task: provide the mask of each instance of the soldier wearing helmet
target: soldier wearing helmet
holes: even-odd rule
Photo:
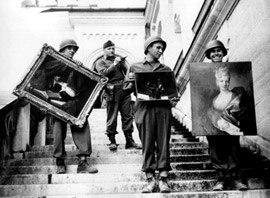
[[[209,42],[206,46],[205,54],[208,59],[212,59],[210,57],[210,52],[215,48],[217,48],[221,50],[223,54],[223,56],[226,56],[227,54],[227,50],[224,46],[222,42],[218,40],[213,40]]]
[[[171,191],[168,183],[168,173],[171,169],[170,162],[170,153],[169,148],[171,120],[171,110],[172,104],[168,101],[147,101],[137,100],[135,104],[135,122],[138,129],[142,144],[143,150],[143,158],[142,171],[145,172],[147,180],[147,186],[141,191],[144,193],[151,193],[155,191],[159,188],[161,193],[169,192]],[[127,75],[127,81],[134,82],[134,73],[145,72],[171,72],[172,70],[167,66],[159,62],[159,59],[163,54],[167,46],[166,42],[160,36],[154,36],[147,39],[144,44],[144,53],[146,56],[143,61],[132,64]],[[155,171],[159,171],[159,179],[156,183]],[[134,89],[135,84],[132,84],[133,88]],[[156,159],[155,153],[158,153]]]
[[[67,39],[65,40],[64,40],[60,43],[59,48],[59,52],[61,52],[65,49],[63,48],[70,47],[74,47],[75,51],[76,52],[79,48],[79,47],[76,42],[75,40],[71,39]]]
[[[82,104],[88,97],[87,95],[88,91],[87,84],[88,82],[84,76],[80,75],[80,73],[73,70],[63,62],[55,59],[45,63],[40,72],[43,72],[45,81],[44,80],[45,85],[38,88],[53,92],[59,95],[58,101],[60,101],[65,105],[58,107],[71,115],[77,117],[80,112],[82,108]],[[89,157],[92,152],[91,144],[90,129],[89,124],[87,121],[81,129],[75,126],[70,126],[72,135],[74,142],[78,149],[77,155],[79,159],[79,164],[77,168],[77,173],[98,173],[97,169],[90,167],[87,161],[87,157]],[[66,156],[65,145],[65,139],[67,131],[67,123],[63,121],[58,118],[54,117],[53,124],[54,142],[54,146],[53,155],[56,159],[57,170],[56,171],[57,174],[61,174],[66,173],[66,169],[65,160]],[[76,42],[72,39],[66,39],[61,42],[59,46],[59,51],[65,56],[73,60],[73,57],[79,48]],[[79,68],[83,64],[79,61],[74,60],[77,64]]]
[[[236,98],[236,94],[234,90],[241,90],[244,88],[236,87],[229,91],[230,74],[227,67],[218,67],[216,70],[216,82],[220,89],[220,93],[213,99],[212,106],[207,113],[207,117],[215,128],[215,131],[217,131],[218,135],[207,136],[209,147],[209,152],[212,163],[218,174],[218,180],[213,189],[215,191],[221,191],[225,189],[229,186],[228,181],[232,180],[232,187],[241,190],[246,190],[248,189],[247,185],[242,182],[239,164],[240,153],[240,147],[239,136],[235,135],[227,135],[229,123],[223,120],[218,118],[219,112],[224,111],[221,107],[225,107],[229,106],[229,100]],[[223,57],[227,55],[227,51],[222,42],[218,40],[211,40],[206,46],[205,53],[206,57],[214,63],[222,62]],[[224,123],[222,128],[216,123],[220,122]],[[240,99],[244,99],[244,95],[242,95]],[[227,130],[224,126],[224,124],[227,128]],[[226,135],[221,135],[225,133]],[[239,91],[236,92],[239,94]]]

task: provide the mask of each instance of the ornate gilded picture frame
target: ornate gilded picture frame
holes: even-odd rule
[[[192,123],[192,131],[193,135],[198,136],[234,135],[238,136],[245,135],[257,135],[255,108],[252,72],[252,66],[251,62],[222,62],[218,63],[190,63],[190,83],[191,101]]]
[[[108,80],[107,78],[90,70],[82,65],[78,66],[74,60],[64,56],[64,55],[57,51],[52,47],[46,44],[44,44],[28,68],[25,74],[13,91],[13,94],[21,98],[23,98],[40,109],[43,113],[48,113],[66,122],[79,127],[83,127],[83,126],[91,112],[94,104]]]

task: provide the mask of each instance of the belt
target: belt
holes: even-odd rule
[[[108,85],[123,85],[124,80],[118,80],[120,81],[116,81],[109,83],[106,84]]]

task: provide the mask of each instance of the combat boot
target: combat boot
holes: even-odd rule
[[[226,172],[223,170],[217,170],[218,178],[217,182],[215,185],[214,184],[213,191],[221,191],[225,190],[227,181],[226,178]]]
[[[57,168],[56,173],[58,174],[62,174],[66,173],[66,166],[64,160],[65,159],[57,158],[56,159]]]
[[[109,146],[110,151],[115,152],[117,151],[117,146],[115,138],[115,135],[113,134],[109,134],[106,136],[108,136],[110,143],[108,146]]]
[[[162,193],[170,193],[171,191],[170,187],[169,186],[167,177],[160,177],[159,184],[159,191]]]
[[[155,178],[154,177],[151,177],[147,178],[147,185],[143,188],[142,193],[151,193],[155,192],[157,187]]]
[[[137,149],[142,149],[141,145],[136,144],[134,140],[133,141],[132,133],[128,132],[123,133],[125,134],[126,142],[125,148],[128,149],[134,149],[132,148]]]
[[[82,160],[81,158],[79,161],[79,163],[77,169],[77,173],[86,173],[93,174],[98,172],[98,170],[96,168],[92,167],[90,167],[86,159]]]

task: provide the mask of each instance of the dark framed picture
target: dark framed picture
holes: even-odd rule
[[[173,72],[137,72],[139,73],[135,73],[135,84],[137,95],[137,99],[140,100],[150,101],[157,100],[162,100],[177,99],[178,98],[176,85],[174,74]]]
[[[194,63],[190,64],[190,79],[191,101],[192,123],[192,133],[197,136],[214,135],[256,135],[257,133],[254,97],[251,62],[225,62],[223,63]]]
[[[95,102],[107,81],[108,79],[90,70],[82,65],[78,66],[74,60],[66,57],[52,47],[46,44],[44,44],[31,64],[23,77],[14,90],[13,94],[28,101],[32,104],[39,108],[42,112],[51,114],[61,119],[66,122],[81,128],[86,121],[92,110]]]

